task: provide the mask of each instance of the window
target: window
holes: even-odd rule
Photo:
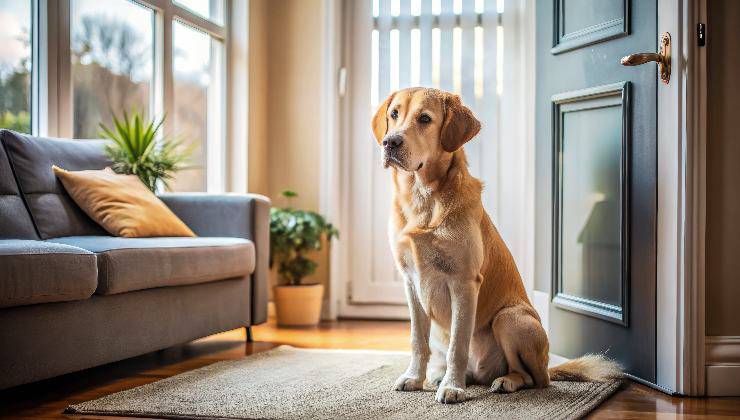
[[[223,25],[224,5],[224,0],[176,0],[176,3],[198,15],[207,19],[219,25]]]
[[[237,0],[0,0],[0,127],[35,135],[83,139],[100,137],[100,123],[112,126],[112,116],[134,110],[152,119],[165,118],[161,134],[178,137],[194,150],[192,159],[170,184],[176,191],[246,191],[246,159],[227,159],[226,150],[247,150],[246,113],[248,97],[244,94],[230,94],[230,86],[244,89],[247,82],[246,59],[248,2]],[[241,21],[240,25],[230,26],[232,15]],[[227,114],[227,104],[234,107],[236,116]],[[229,42],[231,33],[237,42]]]
[[[112,125],[111,112],[118,114],[134,109],[152,117],[152,100],[154,67],[153,48],[154,14],[152,10],[126,0],[73,0],[71,15],[71,49],[74,108],[73,113],[73,134],[75,138],[99,138],[99,124]]]
[[[223,160],[223,75],[223,47],[222,42],[205,33],[179,22],[174,22],[173,32],[174,84],[174,124],[176,132],[183,133],[183,141],[193,149],[192,167],[181,173],[172,185],[173,190],[182,191],[222,190],[223,173],[219,173],[220,164]]]
[[[0,1],[0,128],[6,128],[25,133],[31,133],[31,107],[32,37],[32,0],[19,0],[17,1]]]

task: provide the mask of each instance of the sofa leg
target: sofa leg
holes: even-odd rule
[[[245,326],[246,334],[246,342],[249,343],[253,343],[254,341],[252,332],[252,328],[251,326],[247,326],[246,328]]]

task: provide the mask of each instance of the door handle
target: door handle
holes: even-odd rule
[[[628,55],[622,58],[620,62],[625,66],[635,66],[644,64],[653,61],[657,63],[661,80],[664,84],[668,84],[670,80],[671,68],[670,39],[670,35],[668,32],[664,32],[661,36],[659,49],[658,53],[637,53]]]

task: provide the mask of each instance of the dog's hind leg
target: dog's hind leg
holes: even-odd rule
[[[482,328],[474,334],[471,341],[469,367],[468,368],[468,384],[486,385],[490,385],[494,379],[506,374],[508,370],[507,363],[503,351],[496,341],[494,337],[491,325]]]
[[[493,320],[493,332],[496,340],[503,350],[508,366],[508,373],[495,379],[491,386],[493,392],[514,392],[523,388],[548,386],[549,378],[547,371],[548,344],[545,332],[536,316],[531,314],[532,309],[522,306],[516,306],[501,310]]]
[[[436,323],[432,320],[431,324],[430,341],[431,356],[427,370],[427,379],[428,383],[436,387],[440,384],[446,372],[447,366],[446,361],[447,349],[449,345],[449,334]]]

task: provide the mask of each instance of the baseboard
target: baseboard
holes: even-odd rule
[[[740,366],[706,366],[706,390],[707,396],[740,396],[740,372]]]
[[[358,305],[340,304],[339,309],[339,319],[371,319],[394,320],[409,320],[409,311],[407,305]]]
[[[532,290],[532,302],[534,306],[540,317],[542,325],[549,337],[549,309],[550,297],[548,292],[544,292],[536,290]]]
[[[708,336],[705,338],[706,382],[706,394],[709,396],[740,396],[740,355],[740,336]]]

